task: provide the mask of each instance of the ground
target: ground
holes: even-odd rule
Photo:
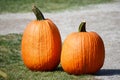
[[[87,31],[94,31],[98,33],[100,35],[104,42],[105,46],[105,61],[103,66],[101,70],[94,76],[98,79],[107,80],[119,80],[120,78],[120,40],[120,2],[119,0],[116,0],[115,2],[104,4],[95,5],[91,5],[84,7],[73,8],[71,10],[67,10],[59,12],[45,13],[44,12],[44,16],[47,18],[50,18],[58,27],[60,31],[62,37],[62,41],[64,41],[65,37],[72,32],[78,31],[78,27],[81,21],[86,21],[87,25]],[[12,14],[8,13],[10,14],[0,14],[0,35],[12,33],[23,33],[24,30],[26,26],[30,21],[35,19],[35,17],[33,13],[20,13]]]

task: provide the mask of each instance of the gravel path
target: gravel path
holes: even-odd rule
[[[60,31],[62,38],[62,40],[64,40],[66,36],[70,33],[74,31],[77,31],[77,29],[81,21],[85,20],[87,23],[87,31],[94,31],[98,33],[103,39],[105,46],[106,51],[106,55],[105,62],[103,67],[95,76],[96,78],[104,80],[120,80],[120,30],[120,0],[118,0],[112,3],[95,5],[91,5],[84,7],[80,7],[77,9],[60,12],[49,13],[45,13],[44,16],[50,18],[58,27]],[[16,14],[1,14],[0,17],[0,34],[17,33],[21,33],[29,22],[34,19],[35,19],[35,17],[33,13],[18,13]]]

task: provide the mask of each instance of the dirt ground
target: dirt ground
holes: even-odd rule
[[[77,31],[79,25],[81,21],[85,20],[87,23],[87,31],[94,31],[98,33],[102,38],[104,42],[105,46],[106,53],[105,57],[105,61],[103,66],[101,70],[94,76],[98,79],[105,80],[120,80],[120,30],[120,0],[116,0],[115,2],[104,4],[95,5],[91,5],[84,7],[78,7],[76,10],[76,8],[73,10],[67,10],[59,12],[47,13],[43,14],[46,18],[50,18],[58,27],[60,31],[62,38],[63,41],[67,35],[72,32]],[[11,33],[22,33],[24,30],[26,26],[31,20],[35,19],[35,17],[33,13],[22,13],[12,14],[8,13],[10,14],[0,14],[0,35]]]

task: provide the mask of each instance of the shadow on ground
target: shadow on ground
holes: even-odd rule
[[[97,76],[109,76],[116,75],[120,75],[120,69],[102,69],[95,74]],[[57,69],[54,70],[57,71],[64,72],[64,71],[60,65]],[[93,75],[94,75],[94,74],[93,73]]]
[[[102,69],[95,75],[100,76],[109,76],[116,75],[120,75],[120,69]]]
[[[61,66],[59,66],[58,68],[57,66],[57,69],[54,70],[57,71],[63,72],[63,70]]]

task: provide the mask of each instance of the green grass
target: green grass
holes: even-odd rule
[[[37,71],[39,72],[34,72],[25,67],[21,58],[21,53],[20,49],[21,39],[22,35],[20,34],[10,34],[6,35],[0,35],[0,71],[4,72],[3,74],[8,75],[6,76],[2,76],[2,72],[1,74],[0,72],[0,80],[80,80],[80,79],[84,80],[88,79],[91,80],[95,80],[95,78],[91,75],[79,75],[81,76],[70,75],[63,71],[63,70],[59,64],[58,68],[56,70],[49,72],[43,72]]]
[[[92,4],[95,4],[109,2],[114,1],[112,0],[0,0],[0,13],[5,13],[9,12],[13,13],[20,12],[31,12],[31,7],[33,4],[38,6],[42,11],[47,12],[58,11],[63,10],[73,7],[77,6],[76,7]]]

